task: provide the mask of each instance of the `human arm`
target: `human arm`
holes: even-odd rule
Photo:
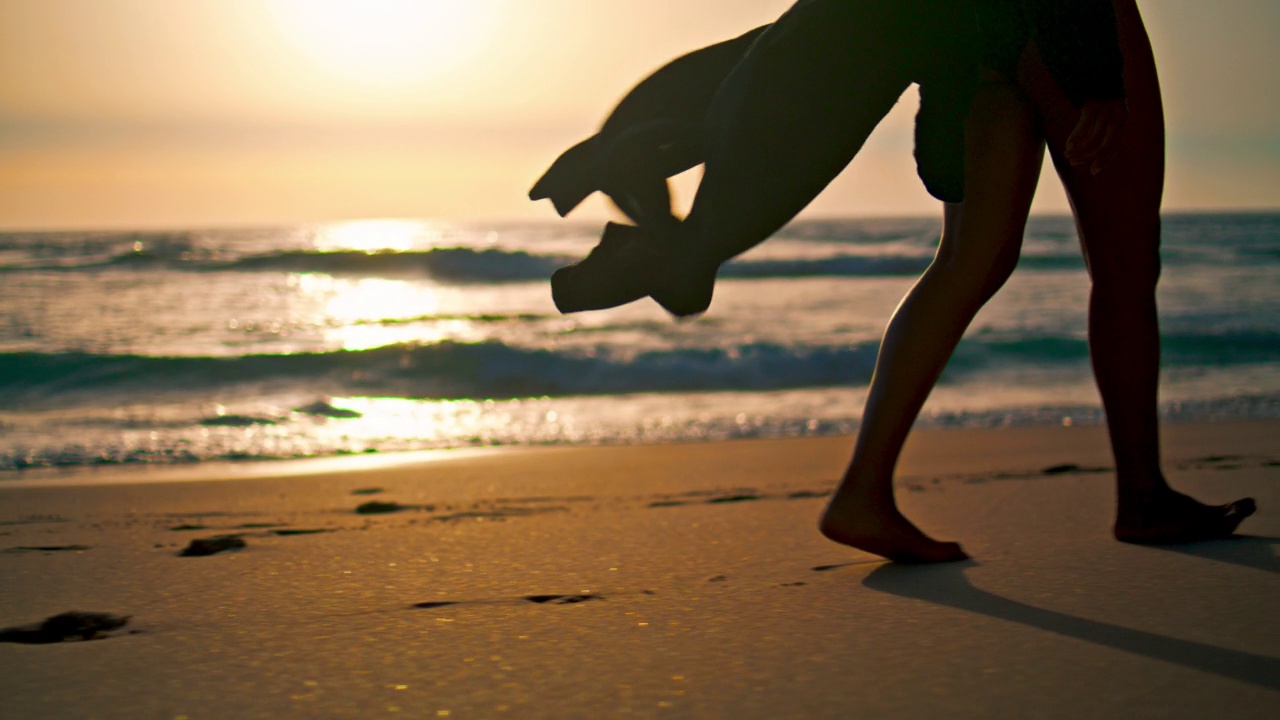
[[[1081,107],[1079,120],[1066,141],[1065,158],[1073,166],[1088,166],[1091,174],[1097,175],[1120,149],[1120,143],[1128,117],[1128,108],[1124,98],[1109,100],[1089,100]]]

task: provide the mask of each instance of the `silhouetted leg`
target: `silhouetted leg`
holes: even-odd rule
[[[1161,98],[1153,55],[1138,10],[1131,0],[1118,0],[1115,7],[1124,57],[1129,119],[1118,155],[1097,175],[1091,175],[1087,166],[1073,167],[1063,159],[1065,143],[1079,116],[1051,80],[1034,50],[1029,51],[1022,65],[1020,83],[1037,107],[1053,160],[1070,197],[1092,282],[1089,312],[1090,355],[1106,415],[1117,472],[1118,510],[1115,531],[1117,538],[1137,542],[1171,542],[1227,536],[1254,508],[1251,500],[1220,507],[1205,506],[1170,489],[1161,473],[1157,398],[1160,357],[1156,288],[1159,277],[1160,209],[1164,175],[1164,130]]]
[[[896,309],[883,338],[851,464],[819,523],[827,538],[902,562],[935,562],[967,558],[957,543],[939,542],[926,536],[899,513],[893,495],[893,472],[902,447],[916,417],[970,321],[985,302],[1001,287],[1017,263],[1026,221],[1043,158],[1043,142],[1030,107],[1009,81],[980,85],[966,127],[965,202],[946,206],[942,239],[934,261]]]

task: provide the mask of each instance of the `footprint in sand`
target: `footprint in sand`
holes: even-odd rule
[[[51,553],[56,552],[79,552],[89,550],[90,546],[76,545],[67,545],[63,546],[19,546],[7,549],[3,552],[14,553],[37,552]]]
[[[706,504],[727,504],[756,501],[785,499],[790,500],[796,500],[815,499],[827,497],[831,494],[831,490],[799,490],[790,492],[784,495],[766,495],[753,492],[745,492],[713,496],[699,502]],[[664,498],[650,502],[647,507],[653,508],[682,506],[696,501],[688,500]],[[696,496],[707,494],[700,492],[698,493],[689,493],[685,496]]]
[[[801,490],[792,492],[787,495],[787,499],[811,499],[828,497],[832,491],[828,490]]]
[[[525,596],[523,599],[527,601],[539,604],[571,604],[595,600],[603,600],[604,598],[598,595],[592,594],[577,594],[573,595],[537,595]]]
[[[129,617],[104,613],[72,611],[55,615],[39,623],[0,629],[0,642],[8,642],[26,644],[50,644],[68,641],[84,641],[105,638],[111,632],[124,627],[129,622]]]
[[[418,506],[405,505],[394,502],[370,501],[359,505],[354,511],[358,514],[364,515],[379,514],[386,514],[399,512],[404,510],[419,509]]]
[[[243,549],[246,545],[245,541],[238,535],[220,535],[211,537],[192,540],[186,548],[178,554],[183,557],[204,557],[227,551]]]
[[[754,494],[736,494],[711,498],[705,501],[708,504],[721,504],[743,502],[760,500],[762,496]]]
[[[1094,474],[1111,472],[1112,468],[1106,467],[1088,467],[1073,463],[1065,463],[1044,468],[1040,472],[1040,474],[1050,476],[1068,474]]]
[[[501,604],[508,604],[524,602],[547,605],[565,605],[605,599],[603,596],[590,593],[582,594],[548,594],[530,595],[512,599],[499,599],[468,601],[432,601],[417,603],[410,607],[417,609],[431,609],[449,606],[462,605]]]

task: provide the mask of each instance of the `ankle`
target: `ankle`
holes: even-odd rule
[[[1121,507],[1131,506],[1140,507],[1169,496],[1175,493],[1159,472],[1152,474],[1117,474],[1117,501]]]
[[[829,505],[840,510],[861,508],[897,512],[896,501],[891,484],[887,485],[881,482],[861,481],[846,478],[837,488],[830,500]]]

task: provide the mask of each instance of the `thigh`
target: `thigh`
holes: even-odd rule
[[[1029,49],[1019,67],[1018,86],[1033,102],[1056,168],[1064,184],[1076,218],[1087,261],[1092,273],[1131,272],[1141,266],[1158,272],[1159,217],[1164,175],[1164,129],[1161,97],[1153,53],[1134,0],[1114,0],[1123,59],[1129,117],[1118,153],[1098,175],[1091,175],[1087,167],[1073,167],[1062,158],[1066,141],[1080,115],[1049,75],[1034,46]]]
[[[966,123],[965,202],[947,205],[943,236],[938,252],[937,265],[961,267],[968,273],[1005,275],[1013,269],[1019,254],[1027,217],[1042,165],[1044,144],[1034,111],[1027,98],[1010,83],[993,74],[987,74],[977,90]]]

